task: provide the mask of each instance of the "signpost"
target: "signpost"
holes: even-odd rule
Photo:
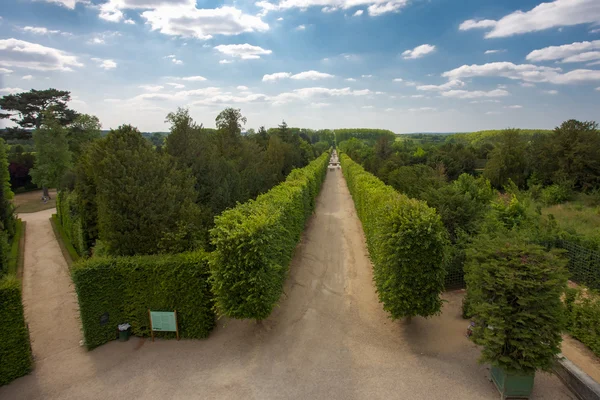
[[[177,314],[176,310],[172,312],[168,311],[152,311],[148,310],[150,322],[151,330],[152,341],[154,341],[154,331],[169,332],[176,332],[177,340],[179,340],[179,336],[177,318]]]

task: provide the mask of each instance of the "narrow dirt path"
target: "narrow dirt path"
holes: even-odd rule
[[[427,319],[415,318],[411,325],[390,321],[378,302],[372,281],[372,270],[367,255],[361,226],[340,169],[328,172],[315,212],[296,251],[280,305],[260,326],[252,321],[218,320],[218,326],[206,341],[149,341],[137,338],[125,343],[112,342],[82,356],[70,343],[66,348],[68,368],[38,371],[0,390],[0,398],[15,399],[211,399],[318,399],[497,400],[499,394],[488,380],[486,367],[477,364],[479,350],[464,337],[467,323],[460,317],[461,292],[448,293],[442,316]],[[539,373],[536,378],[534,399],[559,400],[575,398],[554,375]]]

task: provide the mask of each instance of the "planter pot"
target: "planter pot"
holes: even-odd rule
[[[534,381],[534,373],[527,375],[508,372],[501,368],[492,366],[491,371],[491,380],[494,382],[500,393],[502,400],[507,399],[529,399],[533,389]]]

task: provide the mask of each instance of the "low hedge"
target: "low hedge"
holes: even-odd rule
[[[78,257],[74,258],[74,262],[80,256],[86,256],[88,252],[85,238],[85,234],[82,223],[82,219],[79,212],[78,197],[76,192],[71,192],[64,190],[58,193],[56,197],[56,204],[58,220],[64,234],[68,240],[64,243],[71,245],[72,248],[76,250]]]
[[[358,216],[362,223],[370,256],[374,269],[374,278],[380,301],[393,319],[420,315],[426,317],[440,313],[442,301],[439,294],[444,290],[445,267],[444,269],[445,247],[448,242],[447,233],[438,214],[424,202],[409,198],[399,193],[365,170],[346,155],[341,153],[340,160],[344,176],[355,204]]]
[[[57,241],[58,241],[64,256],[69,266],[76,262],[81,258],[79,254],[75,249],[72,244],[63,227],[60,222],[59,218],[57,214],[53,214],[51,218],[51,222]]]
[[[10,251],[8,259],[8,274],[17,275],[20,259],[20,243],[23,237],[24,231],[24,223],[18,218],[15,223],[15,233],[10,244]]]
[[[116,338],[118,323],[131,323],[133,335],[150,336],[148,310],[161,311],[177,311],[180,338],[203,338],[208,336],[215,323],[214,306],[208,280],[209,272],[206,252],[199,252],[170,255],[160,255],[108,258],[93,258],[74,264],[72,271],[72,276],[78,297],[85,342],[89,350]],[[101,317],[107,315],[109,320],[102,323]],[[167,338],[175,335],[166,333]]]
[[[596,355],[600,357],[600,292],[589,289],[568,289],[566,298],[567,318],[567,329],[570,334],[590,348]]]
[[[22,302],[21,297],[21,285],[14,275],[8,275],[0,280],[0,321],[2,321],[2,327],[0,331],[0,385],[4,385],[21,376],[28,374],[32,367],[32,358],[28,331],[25,322]]]
[[[326,152],[303,169],[293,170],[284,182],[274,187],[268,192],[223,213],[215,218],[215,226],[211,231],[211,239],[215,249],[210,263],[212,284],[219,313],[233,318],[262,320],[269,316],[282,294],[283,286],[294,250],[300,238],[306,223],[314,208],[316,198],[326,174],[330,153]]]

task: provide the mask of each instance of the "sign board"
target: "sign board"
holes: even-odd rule
[[[148,310],[149,314],[151,329],[152,339],[154,340],[153,331],[170,332],[176,332],[178,341],[179,339],[177,319],[177,314],[176,310],[172,312],[168,311],[152,311]]]

